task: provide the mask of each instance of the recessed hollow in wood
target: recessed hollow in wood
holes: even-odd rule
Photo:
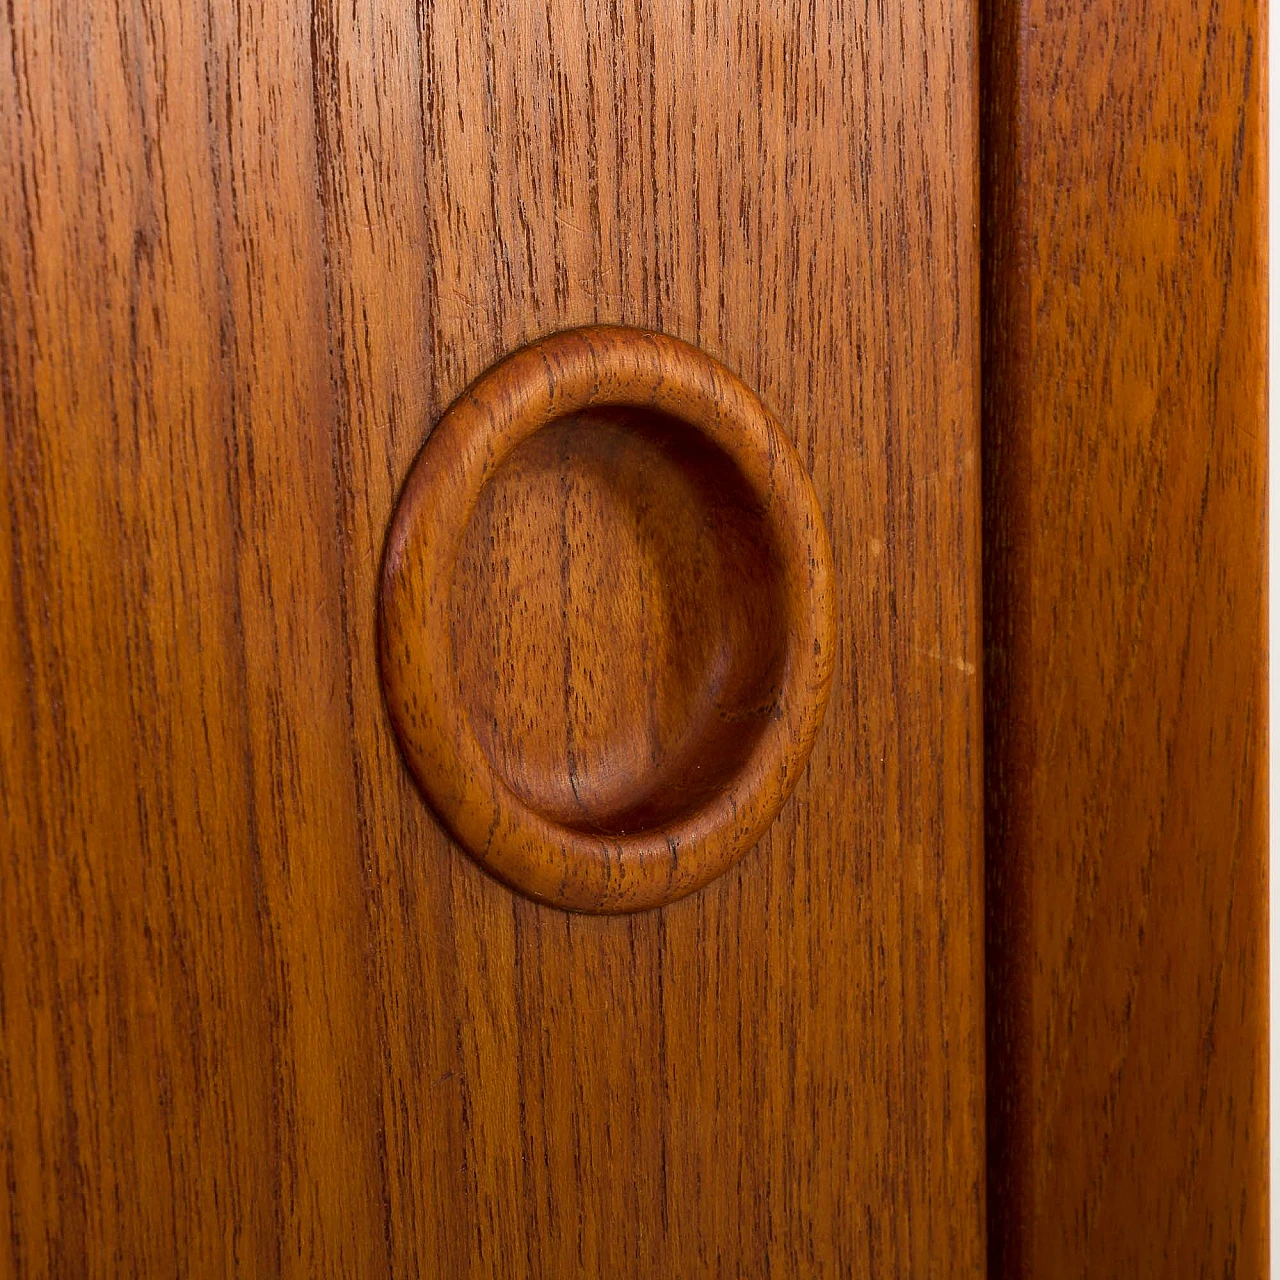
[[[685,817],[726,785],[746,760],[774,709],[786,665],[786,608],[763,514],[730,458],[675,420],[641,409],[611,407],[560,418],[517,447],[487,484],[465,534],[453,587],[453,631],[463,695],[476,736],[495,770],[523,802],[554,821],[583,830],[618,835]]]
[[[833,656],[830,554],[815,496],[794,451],[759,398],[709,356],[672,338],[635,330],[599,327],[559,334],[511,355],[470,388],[442,419],[410,473],[389,536],[382,595],[382,670],[387,699],[407,760],[433,806],[463,846],[489,870],[532,897],[578,910],[621,911],[653,906],[690,892],[723,871],[759,838],[797,781],[825,709]]]

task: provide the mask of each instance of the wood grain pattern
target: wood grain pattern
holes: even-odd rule
[[[1254,0],[1211,4],[1096,1],[1085,6],[993,0],[984,35],[984,511],[992,1274],[1005,1275],[1263,1276],[1267,1259],[1264,372],[1261,32]]]
[[[886,15],[870,4],[449,3],[15,3],[0,11],[0,619],[0,1269],[23,1274],[844,1275],[973,1274],[983,1255],[975,39],[968,8],[929,2]],[[573,917],[523,900],[485,875],[443,835],[404,768],[379,692],[375,613],[380,556],[397,489],[431,423],[500,354],[551,330],[607,320],[684,336],[738,372],[788,424],[830,528],[841,622],[833,699],[806,776],[757,851],[695,897],[637,918]]]
[[[619,912],[663,906],[703,886],[755,846],[801,777],[826,708],[836,650],[830,543],[815,492],[779,422],[733,373],[691,345],[652,331],[597,324],[559,332],[513,352],[466,389],[436,425],[409,473],[388,534],[381,585],[378,653],[388,710],[410,767],[453,837],[490,872],[538,901],[578,911]]]

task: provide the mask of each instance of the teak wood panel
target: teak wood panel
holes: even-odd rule
[[[1264,260],[1262,86],[1265,81],[1260,10],[1255,1],[1057,4],[1034,0],[990,0],[984,10],[984,404],[983,469],[988,857],[991,1272],[997,1276],[1262,1276],[1267,1258]]]
[[[968,6],[692,4],[215,3],[10,5],[0,20],[0,359],[4,455],[0,473],[0,832],[0,1259],[20,1275],[75,1272],[516,1275],[972,1274],[983,1262],[981,754],[978,645],[976,29]],[[832,539],[840,626],[833,698],[804,780],[758,849],[706,890],[661,911],[615,919],[572,916],[514,896],[448,842],[400,760],[379,690],[375,614],[380,555],[399,486],[433,422],[465,385],[508,349],[562,327],[595,321],[654,327],[695,343],[740,375],[780,417],[812,477]]]

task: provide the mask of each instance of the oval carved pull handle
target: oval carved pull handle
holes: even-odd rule
[[[828,537],[813,488],[789,440],[755,393],[703,351],[661,334],[615,326],[566,331],[516,351],[485,373],[446,412],[411,468],[388,534],[380,599],[380,662],[387,703],[408,764],[435,811],[468,853],[507,884],[545,903],[580,911],[623,912],[656,906],[692,892],[725,870],[759,839],[798,781],[825,711],[834,657],[833,583]]]

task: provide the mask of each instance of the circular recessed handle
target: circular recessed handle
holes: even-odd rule
[[[692,892],[725,870],[759,839],[798,781],[826,708],[834,655],[832,572],[828,538],[813,488],[790,442],[757,395],[701,350],[665,335],[615,326],[566,331],[516,351],[486,372],[447,410],[411,468],[389,531],[381,586],[380,661],[387,704],[407,762],[434,809],[463,847],[492,874],[538,900],[572,910],[618,912],[653,907]]]

